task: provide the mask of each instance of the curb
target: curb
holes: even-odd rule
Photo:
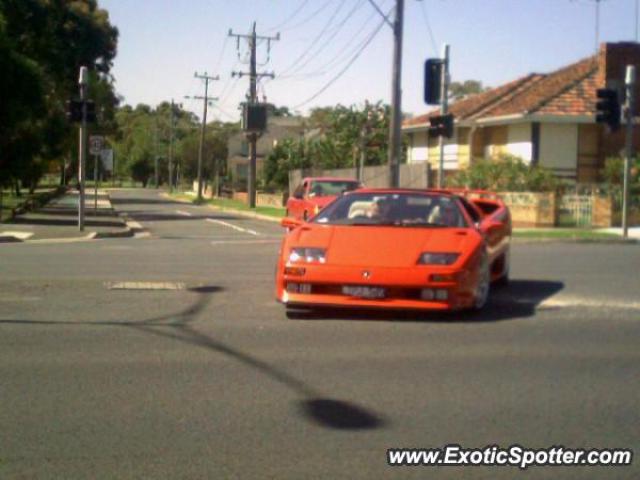
[[[210,208],[214,210],[226,212],[230,212],[239,216],[273,222],[280,223],[282,218],[279,218],[261,214],[225,207],[215,206],[217,205],[206,204],[198,205],[188,200],[180,199],[175,198],[166,193],[162,193],[161,196],[174,201],[181,203],[188,204],[196,206],[204,206]]]
[[[609,239],[568,238],[519,238],[513,237],[510,243],[519,244],[544,243],[562,243],[595,244],[610,244],[614,245],[627,244],[633,245],[634,244],[640,244],[640,240],[636,239],[613,238]]]

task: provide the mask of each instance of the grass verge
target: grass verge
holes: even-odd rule
[[[0,204],[0,223],[9,220],[13,217],[13,211],[22,208],[30,209],[44,204],[61,192],[58,186],[52,186],[50,187],[42,187],[35,190],[33,194],[23,191],[22,196],[17,197],[12,189],[6,189],[2,190]]]
[[[249,208],[245,203],[237,200],[222,198],[217,198],[215,199],[206,199],[201,203],[204,204],[215,206],[224,210],[234,210],[238,211],[251,212],[276,218],[283,218],[285,215],[285,208],[280,207],[262,206],[258,206],[254,209]],[[171,194],[172,197],[177,199],[189,201],[196,204],[198,203],[193,196],[182,194]]]
[[[559,228],[557,229],[531,229],[519,230],[517,229],[513,231],[513,237],[517,239],[546,240],[583,240],[587,241],[610,240],[620,239],[621,237],[614,233],[604,232],[588,229],[565,229]]]

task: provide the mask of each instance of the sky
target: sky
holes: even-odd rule
[[[128,105],[143,103],[153,106],[173,99],[198,116],[202,114],[203,101],[183,97],[204,94],[204,82],[194,77],[195,72],[218,76],[219,80],[210,83],[209,94],[218,98],[209,110],[208,120],[234,121],[239,119],[238,104],[245,99],[249,85],[248,77],[232,78],[231,71],[248,72],[247,43],[230,37],[228,32],[247,34],[255,20],[257,35],[280,37],[270,43],[270,52],[266,41],[258,43],[259,72],[275,73],[275,79],[262,78],[258,90],[261,99],[303,114],[315,107],[334,105],[362,105],[365,100],[390,103],[393,33],[369,0],[191,0],[184,2],[173,0],[99,0],[100,7],[109,11],[111,21],[119,30],[118,52],[112,72],[116,80],[116,89]],[[532,0],[405,0],[402,75],[402,108],[405,113],[420,114],[428,110],[422,99],[424,60],[441,55],[443,43],[450,44],[450,73],[453,81],[478,80],[485,86],[496,86],[532,72],[549,72],[594,54],[596,47],[596,6],[599,6],[599,41],[637,41],[637,0]],[[393,19],[394,0],[375,0],[376,4]]]

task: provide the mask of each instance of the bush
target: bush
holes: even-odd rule
[[[537,166],[529,166],[519,157],[507,154],[503,154],[494,160],[475,160],[468,169],[459,172],[450,178],[447,183],[450,187],[482,189],[497,191],[532,191],[536,192],[553,191],[559,186],[559,182],[550,170]]]

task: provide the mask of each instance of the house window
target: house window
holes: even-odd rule
[[[249,152],[249,148],[248,143],[247,141],[242,141],[240,147],[241,152],[239,153],[244,156],[248,156]]]

